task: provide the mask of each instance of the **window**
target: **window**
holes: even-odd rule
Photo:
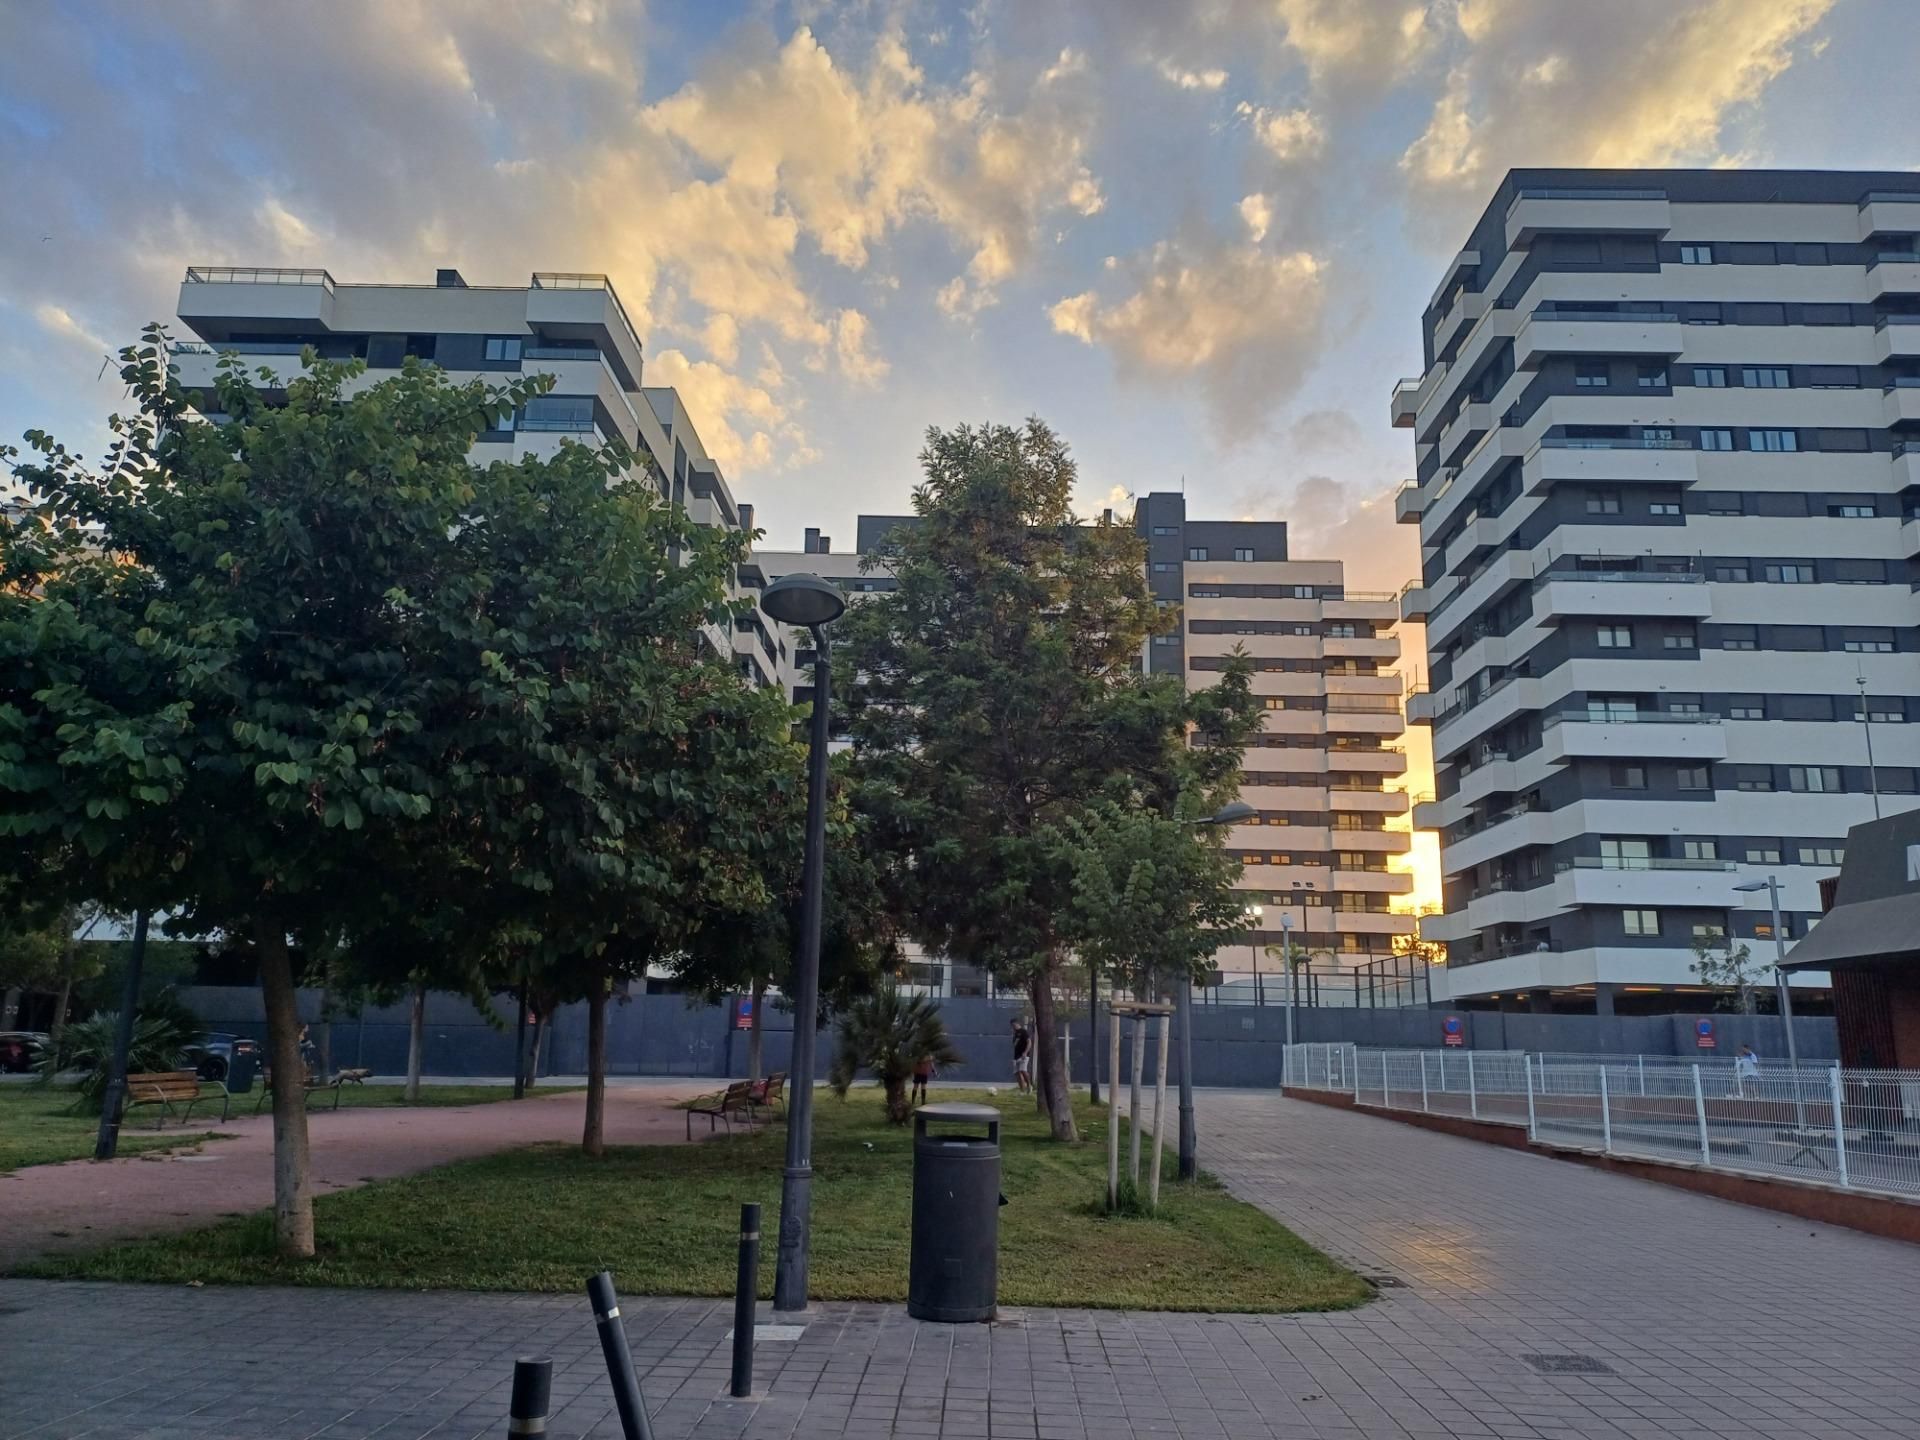
[[[1764,580],[1769,583],[1794,584],[1816,584],[1816,569],[1811,563],[1781,563],[1765,563],[1762,571]]]
[[[1844,847],[1831,845],[1799,846],[1798,855],[1798,862],[1803,865],[1838,866],[1843,863]]]
[[[1834,718],[1832,697],[1825,695],[1784,695],[1779,697],[1780,719],[1788,721],[1817,722],[1829,722]]]
[[[1777,625],[1770,628],[1770,648],[1777,650],[1810,651],[1822,651],[1826,649],[1824,628],[1820,626],[1800,625]]]
[[[1713,250],[1711,244],[1684,244],[1679,247],[1680,263],[1684,265],[1709,265],[1714,263]]]
[[[1827,513],[1830,518],[1873,518],[1877,512],[1872,504],[1839,503],[1827,505]]]
[[[1157,573],[1171,572],[1178,568],[1174,562],[1153,562],[1151,569]]]
[[[1750,578],[1749,567],[1744,561],[1715,562],[1712,571],[1712,579],[1722,582],[1743,583],[1748,582]]]
[[[1867,718],[1874,723],[1903,723],[1906,717],[1900,701],[1873,699],[1867,702]],[[1859,714],[1859,707],[1856,703],[1853,714],[1857,718]]]
[[[1720,325],[1722,321],[1722,307],[1716,302],[1695,302],[1686,304],[1681,309],[1682,318],[1684,323],[1695,325]]]
[[[1719,857],[1717,841],[1713,839],[1689,839],[1682,842],[1682,858],[1693,860],[1717,861]]]
[[[1788,787],[1791,791],[1809,793],[1835,793],[1841,790],[1841,771],[1839,767],[1827,766],[1791,766],[1787,768]]]
[[[1308,624],[1294,624],[1288,633],[1297,636],[1311,636],[1317,633],[1314,627]]]
[[[1640,364],[1636,371],[1636,385],[1641,388],[1663,388],[1669,385],[1667,366],[1663,362],[1653,364]]]
[[[1660,922],[1658,910],[1634,908],[1622,911],[1624,933],[1629,936],[1642,937],[1657,936],[1660,932]]]
[[[1264,708],[1270,711],[1277,711],[1287,709],[1287,697],[1264,697]]]
[[[1725,388],[1727,384],[1727,370],[1723,367],[1694,367],[1692,371],[1693,386],[1705,388]]]
[[[1724,941],[1726,934],[1725,925],[1715,922],[1695,922],[1691,927],[1691,938],[1696,941],[1713,942]]]
[[[1620,493],[1616,490],[1596,490],[1585,493],[1585,511],[1589,514],[1617,515],[1621,513],[1621,504]]]
[[[1684,629],[1672,630],[1662,636],[1662,648],[1669,650],[1693,650],[1697,648],[1697,639],[1695,630],[1690,626]]]
[[[1778,389],[1791,387],[1791,371],[1785,367],[1742,367],[1742,386],[1749,388]]]
[[[1703,451],[1725,452],[1734,450],[1732,430],[1728,429],[1702,429],[1699,434],[1699,448]]]
[[[487,337],[484,343],[484,357],[486,361],[501,362],[519,362],[522,357],[522,340],[517,337]]]
[[[1582,361],[1575,364],[1575,382],[1577,387],[1586,388],[1597,388],[1606,387],[1609,383],[1609,367],[1605,361]]]
[[[1756,627],[1749,625],[1726,625],[1721,628],[1721,648],[1731,650],[1753,650],[1757,648]]]
[[[1666,517],[1679,516],[1682,512],[1681,504],[1674,501],[1652,501],[1649,505],[1649,515]]]
[[[1222,593],[1218,588],[1190,587],[1189,594],[1191,598],[1221,598]]]
[[[1758,452],[1769,453],[1784,453],[1797,452],[1799,448],[1797,431],[1785,429],[1748,429],[1748,449]]]
[[[1871,450],[1871,442],[1867,431],[1863,428],[1850,427],[1846,428],[1825,428],[1815,432],[1816,448],[1823,452],[1862,453]]]
[[[1206,561],[1209,557],[1207,547],[1190,547],[1187,552],[1187,560],[1192,561]]]
[[[1643,838],[1625,838],[1605,837],[1599,841],[1603,868],[1622,869],[1648,869],[1651,857],[1651,846],[1649,841]]]
[[[1618,789],[1645,789],[1647,784],[1644,764],[1616,762],[1609,765],[1608,775],[1610,787]]]
[[[1178,533],[1177,528],[1172,526],[1160,525],[1152,526],[1152,534],[1155,536],[1172,536]]]
[[[1676,771],[1676,787],[1681,790],[1690,791],[1711,791],[1708,766],[1679,766]]]
[[[1630,626],[1622,625],[1602,625],[1597,628],[1597,636],[1599,648],[1631,648],[1633,644],[1632,630]]]
[[[1359,638],[1356,622],[1329,622],[1326,627],[1326,637],[1331,638],[1351,639]]]
[[[1854,653],[1890,653],[1895,649],[1891,631],[1867,630],[1857,630],[1849,633],[1843,641],[1843,650]]]
[[[1589,722],[1602,723],[1612,721],[1633,722],[1638,714],[1638,702],[1634,696],[1614,696],[1592,695],[1588,697],[1586,718]]]
[[[1886,576],[1884,561],[1841,558],[1834,561],[1834,579],[1837,583],[1850,584],[1871,584],[1884,583]]]
[[[1705,492],[1704,501],[1706,513],[1710,515],[1740,515],[1745,513],[1745,495],[1741,492]]]
[[[1770,767],[1759,765],[1736,766],[1736,775],[1735,788],[1740,791],[1751,792],[1772,792],[1775,788],[1773,775]]]
[[[1153,637],[1153,644],[1161,646],[1169,646],[1179,644],[1179,637],[1176,635],[1158,635]]]
[[[1762,863],[1777,864],[1782,863],[1782,851],[1779,842],[1759,841],[1750,841],[1745,850],[1745,861],[1750,864],[1758,864]]]
[[[1292,598],[1301,599],[1311,599],[1318,598],[1314,587],[1309,585],[1297,585],[1292,588]]]
[[[1250,562],[1254,560],[1254,550],[1250,548],[1236,548],[1233,553],[1233,559],[1237,562]]]

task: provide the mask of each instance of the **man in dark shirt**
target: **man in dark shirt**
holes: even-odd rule
[[[1019,1092],[1026,1093],[1032,1090],[1031,1069],[1031,1035],[1023,1020],[1017,1017],[1012,1023],[1012,1034],[1015,1084]]]

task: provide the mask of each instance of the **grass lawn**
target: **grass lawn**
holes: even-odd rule
[[[763,1204],[762,1295],[771,1293],[784,1129],[777,1123],[754,1135],[681,1146],[618,1147],[596,1163],[569,1146],[540,1145],[316,1199],[320,1255],[308,1263],[271,1258],[269,1216],[255,1216],[184,1235],[38,1262],[22,1273],[120,1280],[573,1292],[603,1266],[629,1294],[720,1296],[732,1291],[739,1203]],[[1003,1189],[1010,1203],[1000,1211],[1000,1300],[1007,1305],[1282,1312],[1346,1307],[1368,1298],[1367,1284],[1210,1180],[1178,1185],[1170,1146],[1158,1218],[1108,1219],[1099,1213],[1105,1182],[1104,1112],[1081,1106],[1088,1144],[1054,1145],[1030,1103],[1002,1095]],[[886,1124],[876,1091],[862,1088],[843,1105],[823,1090],[816,1108],[811,1294],[818,1299],[899,1301],[905,1298],[909,1252],[911,1131]],[[946,1097],[981,1101],[976,1091]]]
[[[0,1088],[0,1173],[30,1166],[91,1157],[99,1122],[98,1115],[75,1112],[76,1092],[70,1089],[47,1089],[38,1085],[10,1084]],[[212,1138],[204,1129],[174,1125],[158,1133],[151,1129],[152,1110],[135,1110],[131,1125],[123,1123],[116,1152],[121,1155],[189,1147]],[[206,1112],[203,1106],[195,1112],[196,1126]],[[218,1105],[213,1108],[213,1121],[217,1123]]]
[[[420,1088],[419,1107],[461,1106],[512,1100],[512,1085],[493,1085],[423,1084]],[[404,1105],[404,1086],[395,1084],[349,1084],[341,1087],[339,1108],[397,1106]],[[554,1095],[579,1090],[578,1086],[538,1086],[529,1092],[530,1096]],[[334,1102],[331,1092],[321,1092],[311,1096],[310,1107],[321,1110],[332,1109]],[[248,1114],[258,1094],[246,1098]],[[235,1097],[236,1110],[241,1103],[240,1097]]]

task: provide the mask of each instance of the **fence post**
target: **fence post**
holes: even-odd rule
[[[1702,1163],[1706,1167],[1711,1168],[1711,1157],[1709,1136],[1704,1105],[1700,1065],[1696,1062],[1691,1067]]]
[[[1422,1112],[1430,1112],[1430,1106],[1427,1075],[1424,1050],[1415,1052],[1420,1063],[1422,1104]]]
[[[1467,1073],[1471,1117],[1477,1120],[1479,1116],[1477,1098],[1477,1087],[1473,1051],[1466,1051]]]
[[[1353,1074],[1352,1078],[1354,1102],[1358,1104],[1360,1100],[1361,1086],[1361,1067],[1359,1057],[1359,1051],[1357,1046],[1350,1047],[1353,1061]]]
[[[1599,1068],[1599,1096],[1600,1100],[1603,1138],[1603,1152],[1610,1155],[1613,1149],[1611,1132],[1610,1101],[1606,1067],[1603,1063]]]
[[[1850,1188],[1847,1157],[1844,1137],[1843,1114],[1844,1091],[1840,1068],[1837,1063],[1829,1069],[1829,1084],[1832,1107],[1838,1182],[1842,1188]]]
[[[1639,1094],[1643,1099],[1646,1095],[1645,1055],[1637,1055],[1639,1079]]]
[[[1537,1125],[1532,1060],[1532,1055],[1524,1052],[1522,1056],[1526,1079],[1527,1121],[1529,1142],[1537,1140]]]

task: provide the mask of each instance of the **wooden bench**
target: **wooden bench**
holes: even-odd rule
[[[710,1135],[714,1130],[716,1121],[725,1120],[730,1135],[734,1116],[741,1116],[751,1130],[756,1104],[753,1096],[754,1084],[745,1080],[731,1083],[724,1091],[692,1101],[687,1105],[687,1139],[691,1140],[691,1120],[696,1115],[703,1115],[709,1118]]]
[[[333,1110],[338,1111],[341,1088],[348,1084],[359,1085],[372,1075],[371,1069],[346,1069],[337,1073],[330,1079],[321,1079],[309,1076],[303,1080],[303,1099],[310,1105],[313,1094],[331,1091],[334,1097]],[[273,1084],[270,1072],[264,1078],[262,1087],[256,1102],[255,1115],[260,1113],[273,1089]]]
[[[771,1111],[776,1107],[784,1107],[784,1088],[787,1077],[785,1072],[774,1072],[759,1082],[750,1082],[750,1098],[754,1107]]]
[[[219,1098],[222,1103],[222,1121],[227,1120],[231,1095],[223,1083],[216,1081],[203,1081],[191,1070],[129,1074],[126,1079],[126,1096],[122,1115],[139,1106],[158,1107],[155,1129],[161,1128],[169,1115],[177,1115],[185,1124],[197,1104]]]

